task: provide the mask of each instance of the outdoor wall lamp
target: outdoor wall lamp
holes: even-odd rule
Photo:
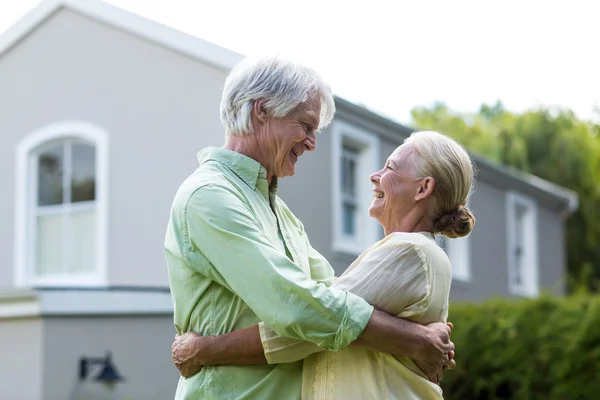
[[[88,376],[89,368],[91,365],[98,364],[102,365],[102,371],[96,376],[95,381],[103,383],[111,387],[119,381],[123,381],[125,379],[120,376],[116,369],[112,363],[110,352],[107,352],[105,357],[101,358],[81,357],[79,361],[79,377],[81,381],[85,380]]]

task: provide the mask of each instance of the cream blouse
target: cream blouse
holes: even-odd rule
[[[428,233],[392,233],[373,245],[358,257],[342,275],[333,282],[332,286],[358,295],[377,308],[390,314],[425,324],[436,322],[446,322],[448,311],[448,300],[451,282],[451,266],[446,253],[436,244],[432,235]],[[299,341],[280,336],[261,322],[260,329],[265,355],[269,363],[284,363],[304,359],[302,399],[396,399],[401,400],[442,399],[442,392],[439,386],[431,383],[410,358],[389,355],[360,348],[347,347],[337,352],[325,351],[312,343]]]

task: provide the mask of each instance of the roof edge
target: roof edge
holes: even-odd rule
[[[242,59],[242,55],[197,37],[192,36],[157,22],[99,0],[45,0],[27,14],[0,36],[0,57],[1,57],[60,9],[64,8],[79,14],[104,23],[135,35],[192,58],[209,64],[220,69],[228,71]]]

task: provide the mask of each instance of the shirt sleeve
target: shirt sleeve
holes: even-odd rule
[[[367,252],[356,264],[333,282],[333,286],[349,291],[363,298],[378,309],[400,317],[408,317],[419,314],[425,311],[429,305],[431,289],[429,269],[426,257],[419,245],[404,241],[389,240]],[[290,339],[279,335],[264,324],[260,324],[261,337],[267,361],[271,364],[291,362],[305,358],[311,354],[325,350],[313,344]]]
[[[280,335],[263,322],[259,322],[259,329],[266,359],[269,364],[274,364],[290,362],[301,360],[305,358],[310,354],[325,350],[325,349],[311,342],[303,341]],[[315,281],[330,286],[334,280],[334,270],[326,259],[315,249],[311,245],[306,234],[304,235],[307,245],[311,277]]]
[[[329,350],[339,350],[355,340],[364,329],[374,309],[368,303],[359,297],[342,290],[328,287],[311,279],[302,270],[270,242],[243,195],[233,188],[218,183],[200,187],[190,198],[184,210],[184,259],[192,268],[223,285],[238,295],[260,319],[280,335],[311,342]],[[201,262],[208,258],[209,263]]]

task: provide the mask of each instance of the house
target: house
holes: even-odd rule
[[[171,363],[170,348],[174,333],[171,302],[162,246],[170,205],[177,187],[196,166],[196,151],[204,146],[223,144],[223,130],[217,117],[221,90],[229,70],[242,56],[96,0],[46,0],[0,37],[0,134],[1,186],[7,191],[0,199],[0,333],[0,399],[53,400],[108,394],[121,399],[164,399],[173,397],[178,375]],[[476,157],[479,175],[471,206],[477,218],[476,233],[467,238],[442,242],[454,264],[453,300],[479,300],[491,296],[535,296],[543,289],[563,293],[565,264],[564,220],[578,205],[574,193],[535,177],[516,173]],[[378,169],[390,153],[412,130],[339,98],[336,121],[319,137],[319,151],[302,157],[296,178],[282,180],[280,195],[302,220],[313,244],[340,273],[365,247],[382,237],[381,229],[365,213],[372,196],[368,174]],[[124,377],[113,386],[111,378]],[[107,385],[95,383],[99,376]]]

